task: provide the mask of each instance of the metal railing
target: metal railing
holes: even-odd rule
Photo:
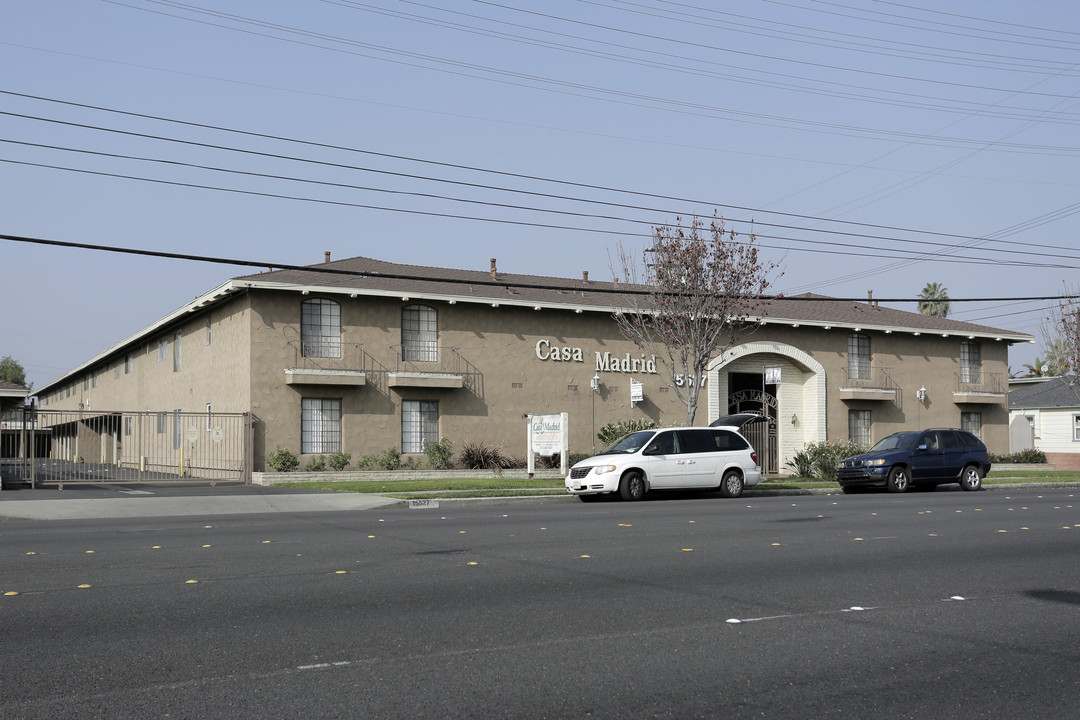
[[[858,368],[849,367],[848,376],[843,387],[863,389],[875,389],[898,390],[898,386],[891,376],[892,369],[887,367],[860,363]]]
[[[1004,394],[1006,390],[1006,383],[1003,375],[999,373],[990,373],[984,372],[977,368],[965,368],[955,373],[957,384],[957,392],[963,393]]]
[[[165,483],[183,480],[225,480],[249,482],[252,468],[252,436],[250,415],[246,413],[216,413],[169,411],[65,411],[30,409],[19,411],[20,419],[9,422],[19,430],[4,442],[4,475],[30,483],[32,487],[70,483]]]
[[[462,377],[464,386],[478,395],[482,394],[481,389],[482,374],[475,366],[461,355],[459,348],[444,346],[424,346],[421,352],[416,352],[417,348],[408,346],[396,345],[390,347],[394,360],[392,372],[403,373],[438,374],[457,375]]]

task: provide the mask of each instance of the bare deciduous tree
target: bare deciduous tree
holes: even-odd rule
[[[1048,322],[1043,322],[1042,331],[1047,349],[1047,361],[1053,363],[1057,372],[1052,374],[1066,375],[1066,381],[1075,384],[1080,371],[1080,292],[1075,288],[1066,287],[1062,298],[1055,307],[1051,307]]]
[[[652,247],[646,248],[640,257],[620,244],[612,271],[626,283],[646,290],[642,293],[619,296],[623,306],[614,315],[622,334],[643,352],[656,358],[658,371],[663,382],[672,389],[687,408],[686,426],[692,425],[697,410],[699,394],[710,361],[735,345],[742,336],[758,326],[764,316],[767,303],[762,297],[770,286],[769,276],[778,265],[760,260],[753,233],[743,240],[732,230],[726,229],[723,219],[714,215],[703,238],[704,222],[696,218],[685,228],[677,217],[675,227],[654,227]]]

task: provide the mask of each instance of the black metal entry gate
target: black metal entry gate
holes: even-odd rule
[[[249,413],[194,413],[177,411],[60,411],[26,408],[6,416],[3,465],[5,478],[20,479],[34,487],[57,485],[62,489],[65,483],[162,483],[198,480],[250,482],[252,465],[252,425]]]

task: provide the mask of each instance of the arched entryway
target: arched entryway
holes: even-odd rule
[[[710,421],[733,412],[733,408],[767,415],[770,423],[756,423],[745,428],[745,433],[757,451],[763,468],[770,474],[786,471],[786,462],[808,443],[826,440],[826,378],[823,366],[806,352],[788,344],[770,341],[754,341],[733,348],[710,363],[708,385],[708,412]]]

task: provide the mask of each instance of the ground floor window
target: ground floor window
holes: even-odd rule
[[[982,412],[961,412],[961,429],[972,433],[977,437],[981,437],[982,419]]]
[[[849,410],[849,439],[853,442],[865,445],[870,445],[871,441],[871,410]]]
[[[424,442],[434,443],[438,441],[438,401],[403,401],[402,408],[402,453],[420,453],[424,451]]]
[[[302,398],[301,454],[311,454],[339,452],[341,448],[341,401],[336,399]]]
[[[1080,441],[1080,414],[1073,414],[1073,441]]]

